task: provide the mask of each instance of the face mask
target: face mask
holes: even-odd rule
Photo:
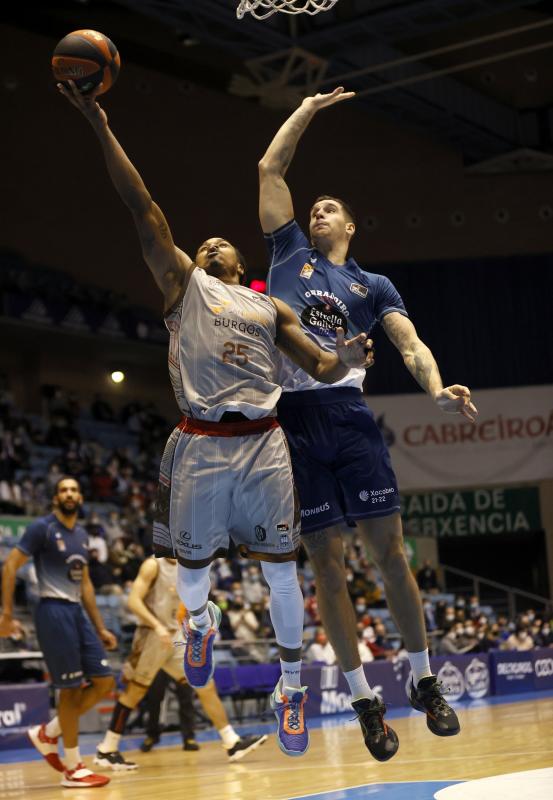
[[[451,622],[455,619],[455,615],[453,614],[449,614],[445,616],[445,620],[449,622]]]
[[[366,606],[364,605],[357,605],[356,608],[357,613],[364,613],[366,610]]]

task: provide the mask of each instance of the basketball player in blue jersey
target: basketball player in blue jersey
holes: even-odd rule
[[[363,332],[347,343],[338,329],[336,354],[321,349],[303,335],[294,312],[284,302],[261,295],[241,285],[245,270],[243,258],[228,240],[214,236],[200,245],[194,261],[174,244],[166,219],[108,126],[107,117],[95,100],[95,93],[82,97],[71,82],[68,90],[59,84],[60,92],[87,118],[100,142],[110,179],[133,216],[146,262],[164,296],[166,324],[170,333],[169,371],[177,403],[183,416],[168,440],[161,463],[157,521],[154,525],[155,555],[178,559],[177,590],[189,614],[185,625],[184,672],[191,687],[206,687],[214,673],[213,644],[221,611],[209,601],[211,561],[227,551],[230,535],[243,556],[259,559],[270,590],[270,613],[280,651],[282,675],[270,700],[278,722],[278,743],[285,755],[302,756],[310,743],[303,713],[307,690],[300,682],[303,600],[297,579],[295,560],[299,542],[299,509],[296,504],[291,465],[284,435],[276,420],[276,404],[282,389],[276,382],[277,347],[317,380],[328,383],[343,378],[352,366],[363,370],[373,362],[369,343]]]
[[[378,761],[390,759],[398,749],[397,735],[384,721],[385,706],[368,685],[358,654],[355,614],[347,591],[341,529],[344,523],[355,523],[381,572],[390,609],[408,649],[413,678],[410,697],[413,707],[426,713],[428,728],[437,735],[447,736],[459,733],[459,720],[444,699],[430,668],[421,598],[404,554],[398,490],[386,444],[361,396],[364,371],[352,370],[341,381],[326,387],[284,357],[281,378],[283,389],[277,414],[289,441],[296,484],[300,495],[303,541],[314,570],[321,618],[347,680],[368,749]],[[333,353],[338,329],[369,332],[378,321],[400,352],[409,371],[442,411],[460,414],[473,421],[476,413],[467,386],[455,385],[444,388],[437,365],[428,347],[419,339],[398,292],[386,277],[363,271],[347,253],[356,228],[353,213],[344,201],[332,196],[317,197],[311,209],[307,236],[295,220],[291,195],[284,178],[300,138],[316,111],[354,96],[340,88],[331,93],[306,98],[277,133],[259,164],[260,188],[260,219],[270,253],[269,293],[285,301],[296,312],[307,338]]]
[[[17,570],[32,557],[36,568],[40,597],[35,616],[37,635],[53,685],[59,692],[57,715],[49,722],[32,728],[27,732],[33,744],[53,768],[64,774],[60,785],[71,788],[92,788],[106,785],[110,778],[95,774],[82,764],[78,744],[79,717],[92,707],[115,685],[103,646],[113,650],[117,643],[114,635],[106,629],[96,605],[94,588],[88,573],[88,533],[76,520],[82,501],[79,483],[73,478],[60,478],[55,487],[52,513],[31,523],[2,566],[2,596],[3,612],[0,621],[0,636],[9,636],[20,631],[20,623],[13,619],[13,597]],[[65,756],[63,763],[58,754],[59,736],[63,739]],[[89,685],[83,687],[85,678]]]

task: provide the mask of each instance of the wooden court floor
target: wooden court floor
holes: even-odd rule
[[[435,738],[427,729],[423,716],[419,714],[392,720],[400,739],[400,750],[390,762],[381,765],[373,760],[363,746],[357,722],[349,722],[346,715],[330,726],[311,730],[311,747],[304,757],[294,760],[281,754],[272,735],[269,741],[242,761],[231,765],[218,742],[203,743],[198,753],[187,753],[176,747],[159,747],[148,754],[131,752],[141,766],[135,773],[113,773],[109,786],[93,791],[98,800],[230,800],[287,800],[350,787],[416,781],[455,781],[553,766],[553,696],[538,700],[463,708],[459,711],[462,727],[461,735],[448,739]],[[86,795],[88,790],[61,789],[57,774],[42,761],[1,765],[0,797],[16,800],[49,800]],[[368,786],[358,796],[379,800],[380,789]],[[433,797],[433,790],[429,788],[428,800]],[[91,766],[92,756],[84,759]]]

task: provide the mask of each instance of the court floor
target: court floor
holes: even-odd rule
[[[476,800],[544,800],[553,798],[553,691],[478,701],[457,705],[463,731],[457,737],[441,739],[428,732],[423,715],[403,710],[388,714],[400,738],[400,749],[396,756],[384,765],[374,761],[364,748],[357,723],[346,716],[315,719],[311,725],[311,745],[307,754],[298,760],[281,755],[272,735],[269,741],[242,761],[230,765],[225,753],[209,732],[199,736],[201,748],[198,753],[183,752],[175,735],[165,736],[161,744],[148,754],[135,751],[140,740],[130,736],[123,745],[141,765],[136,772],[112,773],[111,783],[98,791],[104,800],[204,800],[357,800],[364,797],[373,800]],[[34,751],[0,752],[0,794],[3,798],[45,800],[83,794],[83,790],[61,789],[59,777],[42,759],[36,761]],[[82,752],[91,754],[98,737],[83,737]],[[489,782],[475,779],[520,772],[526,775]],[[246,732],[273,731],[273,723],[243,727]],[[91,766],[92,759],[89,754],[85,760]]]

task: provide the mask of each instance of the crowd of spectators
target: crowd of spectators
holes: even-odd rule
[[[0,513],[35,515],[49,513],[53,486],[62,474],[78,478],[85,498],[83,523],[89,533],[90,575],[98,596],[110,596],[115,600],[122,622],[132,628],[133,620],[125,606],[125,599],[144,559],[151,553],[151,531],[161,450],[169,430],[169,423],[150,405],[131,403],[117,413],[101,394],[95,396],[89,409],[83,411],[76,397],[59,386],[43,387],[41,415],[24,417],[17,410],[7,383],[0,375]],[[529,610],[513,621],[482,608],[478,596],[456,596],[452,604],[442,597],[436,568],[427,560],[416,573],[432,650],[435,654],[478,653],[496,648],[516,650],[553,646],[552,619]],[[227,658],[260,663],[277,652],[264,644],[275,638],[269,615],[269,595],[258,564],[235,557],[231,551],[228,558],[216,560],[211,573],[212,598],[223,612],[219,638]],[[347,584],[357,620],[359,654],[363,662],[406,657],[402,641],[386,608],[383,583],[375,566],[368,558],[359,537],[353,533],[344,542]],[[321,625],[313,573],[304,552],[298,562],[300,582],[305,600],[306,661],[334,664],[337,658]],[[83,435],[83,418],[88,421],[87,431],[94,430],[94,423],[124,434],[126,444],[107,445],[102,436]],[[24,575],[27,600],[36,601],[36,577],[31,563]],[[50,454],[43,470],[34,470],[36,450]]]

